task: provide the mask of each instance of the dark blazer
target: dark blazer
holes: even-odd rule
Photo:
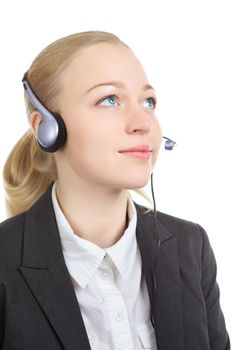
[[[64,259],[51,198],[51,185],[47,191],[32,207],[29,211],[7,220],[0,225],[0,349],[9,350],[89,350],[90,346],[78,303]],[[230,350],[230,344],[219,302],[219,291],[216,281],[216,268],[215,259],[205,231],[199,225],[158,212],[157,217],[157,223],[161,237],[161,245],[158,251],[158,256],[156,272],[156,298],[153,292],[153,271],[155,253],[154,242],[155,229],[152,212],[144,214],[145,208],[135,203],[138,217],[136,233],[151,304],[152,305],[158,349],[163,350]]]

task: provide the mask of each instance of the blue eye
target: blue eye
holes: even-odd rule
[[[156,99],[153,97],[149,97],[151,98],[148,98],[144,101],[148,104],[146,105],[144,106],[150,109],[155,109],[156,105]]]
[[[117,103],[116,97],[114,96],[107,96],[106,98],[102,99],[102,101],[100,103],[101,105],[106,106],[115,106]]]

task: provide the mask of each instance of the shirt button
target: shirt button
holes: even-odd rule
[[[115,319],[118,321],[122,321],[124,318],[124,313],[123,312],[119,312],[115,314]]]
[[[99,274],[100,278],[105,279],[107,279],[109,276],[109,272],[108,271],[104,271]]]

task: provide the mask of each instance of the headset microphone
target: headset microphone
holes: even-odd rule
[[[154,195],[153,184],[153,172],[151,175],[151,190],[153,202],[154,210],[154,222],[157,232],[158,236],[157,247],[158,249],[160,245],[160,236],[156,221],[156,207]],[[173,150],[176,145],[176,142],[164,136],[162,137],[166,140],[165,143],[165,150]]]
[[[161,242],[160,239],[160,233],[157,224],[156,219],[157,213],[153,187],[153,172],[151,175],[151,189],[153,202],[154,212],[153,219],[156,233],[156,237],[154,237],[155,246],[154,255],[155,258],[154,263],[152,266],[153,286],[153,296],[154,302],[152,302],[150,312],[150,316],[151,322],[154,328],[156,327],[154,318],[155,310],[156,289],[157,288],[156,275],[156,269],[158,254]],[[173,150],[176,145],[176,142],[164,136],[162,137],[166,140],[165,143],[165,150]]]
[[[162,137],[166,140],[165,143],[165,150],[174,150],[172,149],[176,146],[176,142],[172,140],[171,139],[164,136]]]
[[[66,143],[67,134],[65,124],[61,116],[57,113],[52,112],[47,109],[36,95],[32,89],[27,79],[27,74],[26,72],[22,80],[24,88],[28,98],[33,105],[41,115],[42,119],[38,127],[37,134],[37,138],[39,145],[43,151],[48,152],[54,152],[61,148]]]

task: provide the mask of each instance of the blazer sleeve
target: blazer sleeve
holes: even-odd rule
[[[202,227],[198,225],[202,235],[203,239],[202,262],[202,279],[201,279],[203,295],[205,300],[207,316],[209,337],[210,349],[213,350],[230,350],[230,342],[228,334],[226,328],[223,314],[221,309],[220,302],[220,294],[218,285],[216,280],[217,270],[215,257],[207,235],[205,231]]]

